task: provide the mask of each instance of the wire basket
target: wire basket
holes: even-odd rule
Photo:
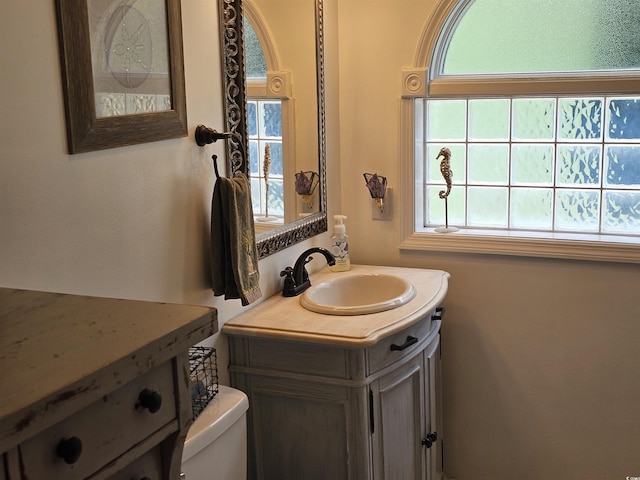
[[[208,347],[190,347],[189,352],[190,375],[191,389],[191,395],[193,418],[196,419],[212,400],[218,392],[218,383],[217,364],[216,349]]]

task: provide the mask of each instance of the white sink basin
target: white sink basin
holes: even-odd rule
[[[394,275],[373,273],[367,274],[363,273],[351,274],[336,273],[336,277],[312,286],[301,295],[300,302],[303,307],[314,312],[333,315],[360,315],[380,312],[396,308],[412,300],[416,294],[414,286],[403,278]]]

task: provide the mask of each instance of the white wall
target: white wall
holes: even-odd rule
[[[408,206],[396,203],[392,222],[372,222],[370,200],[361,175],[366,171],[388,175],[391,187],[400,185],[397,141],[401,67],[411,67],[417,44],[436,0],[328,0],[325,5],[327,20],[327,53],[329,213],[346,213],[353,262],[446,269],[452,274],[443,334],[446,455],[446,473],[457,480],[506,479],[617,479],[640,474],[640,379],[637,353],[640,268],[634,265],[430,253],[402,254],[398,249],[399,212]],[[215,0],[186,0],[182,1],[189,137],[100,152],[70,156],[66,153],[64,116],[53,2],[25,0],[5,3],[0,22],[0,82],[3,92],[0,105],[0,286],[161,301],[203,304],[218,307],[221,324],[242,310],[238,302],[213,297],[208,285],[208,222],[213,179],[210,156],[224,153],[221,143],[200,149],[191,138],[198,122],[220,129],[222,122],[217,7]],[[279,271],[308,246],[327,244],[327,234],[260,261],[262,291],[268,296],[279,289]],[[216,336],[208,342],[217,346],[222,383],[228,383],[226,341]]]
[[[348,218],[352,262],[445,269],[452,274],[443,329],[445,472],[456,480],[557,479],[618,479],[640,473],[640,358],[638,354],[640,297],[640,267],[636,265],[431,253],[405,253],[398,251],[401,212],[411,207],[400,203],[400,195],[396,195],[392,222],[371,221],[371,202],[361,174],[373,171],[388,177],[390,187],[401,186],[398,137],[401,68],[412,67],[422,33],[438,0],[339,0],[341,162],[342,209]]]

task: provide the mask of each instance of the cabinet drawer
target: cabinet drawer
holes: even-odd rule
[[[155,368],[112,393],[107,395],[70,417],[47,429],[20,445],[24,468],[25,478],[62,478],[69,480],[86,478],[177,417],[176,411],[173,366],[171,360]],[[65,440],[67,449],[67,460],[61,458]]]
[[[162,447],[158,445],[138,459],[108,478],[111,480],[123,480],[152,479],[157,480],[169,478],[163,469],[162,454]]]
[[[441,317],[441,310],[437,309],[423,319],[415,324],[401,331],[382,340],[375,345],[367,349],[367,373],[372,374],[379,371],[392,364],[424,348],[424,341],[432,331],[432,327],[435,327],[433,320]]]
[[[298,342],[271,340],[265,340],[258,338],[238,339],[231,337],[231,355],[233,364],[267,371],[271,370],[286,372],[307,374],[338,378],[347,378],[347,363],[345,349],[339,346],[310,344]]]

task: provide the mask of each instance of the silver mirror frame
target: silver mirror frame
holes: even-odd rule
[[[246,110],[247,101],[246,94],[246,71],[244,61],[244,33],[242,0],[219,0],[221,24],[221,45],[223,56],[224,111],[226,120],[225,130],[233,134],[227,141],[227,168],[230,175],[241,173],[247,174],[249,170],[247,117]],[[265,257],[309,238],[327,231],[326,137],[325,114],[325,96],[323,0],[315,0],[317,79],[318,111],[318,166],[320,175],[319,212],[295,221],[258,236],[256,241],[259,259]]]

